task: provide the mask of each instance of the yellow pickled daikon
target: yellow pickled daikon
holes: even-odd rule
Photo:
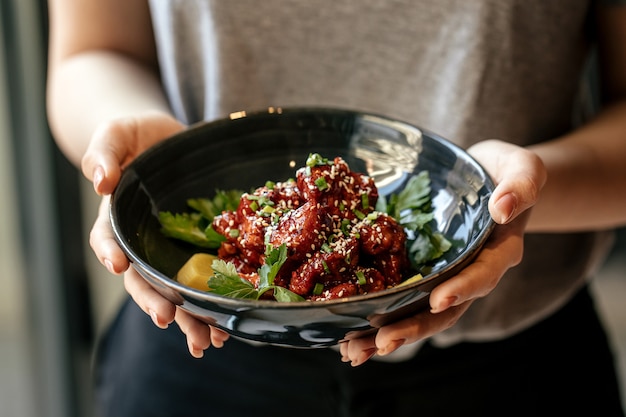
[[[218,259],[217,256],[205,253],[196,253],[190,257],[186,263],[180,269],[176,277],[177,281],[184,285],[197,289],[205,291],[209,290],[207,282],[213,274],[212,264],[214,260]]]

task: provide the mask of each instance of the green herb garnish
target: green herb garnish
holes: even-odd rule
[[[275,277],[287,258],[286,244],[282,244],[279,248],[271,248],[268,252],[266,258],[266,263],[258,269],[259,277],[259,284],[257,289],[253,284],[238,275],[234,264],[220,259],[215,260],[212,265],[214,275],[209,278],[208,283],[211,292],[233,298],[242,298],[258,300],[266,291],[273,290],[273,296],[277,301],[282,302],[304,301],[304,298],[283,287],[274,284]]]
[[[320,191],[323,191],[329,188],[329,186],[324,177],[320,177],[315,180],[315,184]]]
[[[354,215],[361,221],[367,220],[374,221],[380,213],[385,213],[394,218],[407,232],[409,238],[407,248],[413,267],[421,271],[451,248],[451,243],[440,233],[432,230],[432,223],[434,216],[430,194],[431,186],[428,171],[423,171],[409,179],[404,189],[398,193],[391,194],[387,199],[382,198],[378,199],[375,211],[366,215],[358,210],[353,210]],[[212,227],[213,218],[225,211],[236,211],[244,193],[238,190],[218,191],[212,199],[199,198],[187,200],[187,205],[194,210],[186,213],[159,212],[159,219],[165,236],[178,239],[204,248],[217,249],[226,238],[215,231]],[[236,298],[259,299],[269,290],[276,300],[282,302],[304,301],[304,298],[283,287],[275,285],[274,281],[280,269],[287,259],[287,250],[284,244],[279,247],[273,247],[266,242],[265,264],[258,269],[259,279],[257,287],[247,280],[239,276],[234,264],[220,259],[214,261],[212,267],[215,274],[208,279],[208,285],[213,293]],[[268,196],[247,194],[251,209],[276,220],[274,203]],[[307,159],[305,168],[309,174],[312,167],[327,165],[332,165],[332,161],[313,152]],[[349,219],[343,219],[339,228],[342,235],[349,236],[351,232],[351,225]],[[330,245],[337,236],[332,235],[322,246],[322,252],[332,252]],[[323,191],[328,185],[322,176],[315,182],[318,189]],[[369,209],[369,196],[361,193],[361,202],[364,210]],[[363,286],[366,282],[365,273],[358,271],[356,277],[359,284]],[[317,283],[314,293],[319,295],[323,289],[323,284]],[[268,180],[265,187],[272,189],[276,184]],[[237,237],[238,230],[232,230],[229,237]],[[324,263],[324,271],[328,273],[328,266]],[[349,254],[344,261],[351,263]],[[342,201],[339,208],[344,209]],[[355,232],[354,237],[360,238]]]
[[[413,238],[413,242],[408,249],[410,258],[414,266],[419,267],[440,257],[452,246],[442,233],[432,231],[430,224],[434,217],[432,208],[430,179],[428,171],[422,171],[417,175],[410,178],[403,190],[396,194],[390,194],[388,201],[379,198],[376,210],[385,212],[397,220]]]
[[[320,154],[316,153],[310,153],[307,159],[305,164],[307,167],[311,167],[327,165],[332,165],[332,162],[327,158],[322,157]]]
[[[181,240],[203,248],[215,249],[219,248],[220,244],[227,239],[214,230],[212,226],[213,218],[225,211],[232,211],[237,209],[241,196],[244,192],[236,190],[226,191],[217,190],[215,196],[211,199],[205,198],[187,199],[187,205],[195,211],[183,213],[173,213],[169,211],[163,211],[159,212],[158,218],[161,225],[161,231],[165,236]]]
[[[359,285],[365,285],[367,281],[366,282],[366,278],[363,272],[362,271],[358,271],[357,270],[356,275],[358,282]]]

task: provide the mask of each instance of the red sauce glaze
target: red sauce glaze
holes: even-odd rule
[[[241,276],[256,285],[258,278],[257,270],[264,262],[266,245],[277,247],[284,243],[287,248],[287,260],[281,268],[274,282],[310,300],[325,300],[380,291],[400,283],[410,267],[405,247],[407,237],[403,228],[391,216],[374,211],[379,195],[373,179],[364,174],[353,172],[342,158],[338,157],[327,164],[301,168],[296,171],[296,179],[264,186],[242,196],[237,210],[222,213],[213,220],[213,228],[227,238],[218,250],[218,256],[225,261],[232,262]]]

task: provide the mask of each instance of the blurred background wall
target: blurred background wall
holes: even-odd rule
[[[94,342],[116,307],[123,293],[121,277],[107,276],[87,247],[88,226],[93,220],[97,201],[88,184],[57,150],[47,126],[45,114],[45,93],[47,13],[45,0],[0,0],[0,417],[87,417],[94,415],[90,402],[91,368]]]
[[[87,245],[87,236],[98,202],[89,185],[56,149],[47,126],[45,114],[46,9],[44,0],[0,0],[0,417],[94,417],[90,397],[92,348],[120,302],[123,292],[121,277],[111,276],[99,265]],[[618,359],[626,397],[626,302],[626,239],[620,230],[618,245],[595,285]]]

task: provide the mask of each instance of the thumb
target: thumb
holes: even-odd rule
[[[536,204],[547,178],[546,168],[538,155],[527,149],[498,140],[487,140],[470,147],[467,151],[482,164],[495,181],[496,187],[489,201],[489,211],[495,222],[499,224],[507,224],[522,213]]]

